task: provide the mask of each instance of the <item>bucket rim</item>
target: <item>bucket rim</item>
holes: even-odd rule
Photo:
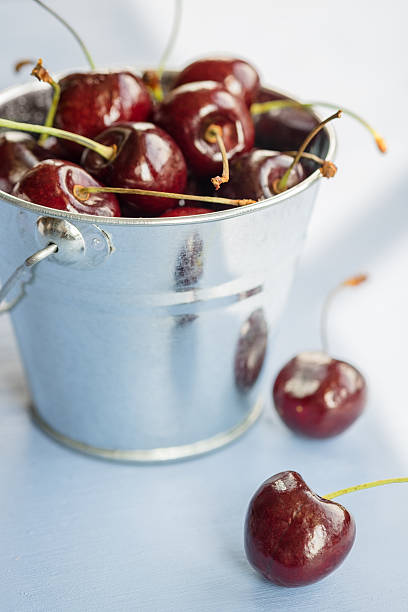
[[[111,217],[92,215],[59,210],[29,202],[0,190],[0,199],[4,200],[14,206],[42,215],[50,216],[77,222],[84,222],[114,226],[154,226],[193,225],[205,223],[211,223],[253,214],[283,203],[287,200],[309,188],[322,177],[319,168],[300,183],[289,189],[272,197],[247,205],[220,211],[210,211],[206,214],[175,217],[137,217],[133,218],[127,217]],[[25,95],[34,91],[47,89],[48,85],[41,83],[29,83],[24,85],[11,86],[0,92],[0,105],[10,101],[14,98]],[[329,146],[325,159],[333,160],[336,149],[336,140],[334,127],[329,123],[324,128],[328,136]],[[264,87],[296,101],[302,102],[287,91],[266,85]],[[97,72],[107,72],[118,69],[131,70],[140,74],[140,69],[129,66],[116,66],[109,69],[103,69]],[[75,68],[56,76],[61,79],[65,74],[75,72],[91,72],[88,70]],[[321,122],[322,118],[319,113],[313,112]],[[171,74],[176,74],[176,71],[165,71]]]

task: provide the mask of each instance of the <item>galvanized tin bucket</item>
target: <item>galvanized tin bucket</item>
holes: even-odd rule
[[[59,441],[81,451],[111,459],[147,462],[179,459],[211,451],[237,438],[258,418],[269,390],[268,359],[305,237],[319,183],[318,170],[298,186],[273,198],[247,207],[188,218],[148,219],[105,218],[62,212],[29,203],[0,192],[0,277],[3,283],[0,299],[9,293],[4,310],[9,308],[32,396],[34,416],[40,427]],[[40,84],[14,88],[0,95],[0,117],[33,122],[42,121],[48,93]],[[334,153],[334,136],[330,125],[326,132],[328,158]],[[16,273],[8,284],[4,284],[19,264],[36,252]]]

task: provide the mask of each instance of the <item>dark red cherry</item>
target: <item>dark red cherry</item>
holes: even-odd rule
[[[65,159],[68,161],[74,161],[72,156],[64,147],[63,141],[53,136],[49,136],[41,145],[42,149],[44,149],[48,154],[48,158],[54,158]]]
[[[220,84],[211,81],[185,84],[171,91],[165,98],[159,107],[156,114],[156,121],[176,140],[189,164],[192,172],[198,176],[210,176],[222,173],[222,157],[217,143],[209,140],[207,136],[207,131],[211,125],[217,125],[221,127],[227,155],[230,160],[235,156],[251,149],[254,141],[254,132],[253,123],[249,112],[244,102],[231,94]]]
[[[255,146],[264,149],[283,151],[287,151],[298,150],[308,134],[320,123],[311,111],[303,108],[286,107],[272,110],[259,114],[253,114],[253,119],[255,127]],[[320,132],[314,139],[307,149],[307,151],[323,156],[325,152],[324,148],[324,144],[327,138],[324,132]],[[257,97],[257,102],[266,102],[270,100],[282,99],[282,95],[268,90],[262,90]]]
[[[340,504],[323,498],[312,492],[298,473],[293,471],[286,471],[275,475],[264,482],[250,501],[245,523],[245,551],[250,564],[267,579],[281,586],[291,587],[308,585],[322,579],[336,569],[343,561],[351,549],[355,538],[355,523],[349,512]]]
[[[183,84],[200,81],[215,81],[221,83],[230,93],[243,99],[248,106],[252,103],[259,89],[260,83],[259,75],[253,66],[243,60],[235,58],[205,58],[193,62],[180,72],[173,87],[177,87]]]
[[[277,376],[273,389],[273,398],[277,412],[285,423],[293,430],[298,433],[315,438],[324,438],[337,435],[345,430],[359,417],[363,410],[366,398],[366,383],[360,372],[353,366],[348,363],[334,359],[324,352],[304,352],[290,360],[282,369]]]
[[[206,209],[202,207],[185,205],[185,206],[176,208],[166,211],[159,216],[164,217],[178,217],[182,216],[195,215],[206,214],[212,211],[210,209]]]
[[[26,172],[40,161],[54,156],[39,145],[34,138],[27,134],[15,131],[0,133],[0,189],[10,194],[14,186]]]
[[[230,163],[230,179],[228,183],[222,185],[220,193],[223,197],[238,198],[236,197],[248,198],[256,200],[262,200],[276,195],[273,186],[274,182],[282,177],[293,161],[291,156],[281,154],[275,151],[271,151],[258,149],[253,150],[238,157]],[[307,176],[302,165],[298,162],[291,172],[288,180],[287,187],[289,188],[301,182]]]
[[[60,80],[61,94],[54,122],[56,127],[92,138],[114,123],[121,121],[144,121],[150,114],[152,107],[150,96],[146,87],[141,79],[130,72],[123,71],[117,72],[96,73],[96,72],[71,74]],[[64,148],[79,157],[83,148],[76,144],[64,140]]]
[[[90,150],[84,151],[81,162],[85,169],[105,184],[114,187],[145,189],[175,193],[183,193],[186,182],[187,172],[185,160],[178,146],[166,132],[152,123],[123,123],[112,126],[100,134],[95,140],[106,145],[117,145],[117,156],[111,161],[106,161],[98,154]],[[178,205],[178,200],[174,199],[132,195],[126,195],[121,198],[135,209],[133,214],[156,216]]]
[[[13,194],[27,201],[52,208],[72,212],[109,217],[121,216],[119,204],[115,195],[106,193],[90,194],[85,202],[81,201],[73,194],[74,185],[93,186],[102,186],[79,165],[61,160],[45,160],[26,172],[19,182],[14,187]]]

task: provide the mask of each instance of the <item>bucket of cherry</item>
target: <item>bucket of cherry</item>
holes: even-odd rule
[[[0,93],[0,160],[1,312],[10,312],[31,391],[33,415],[44,430],[75,449],[113,459],[140,461],[165,461],[196,455],[219,447],[241,435],[259,416],[269,388],[267,359],[300,254],[321,177],[333,177],[334,134],[329,122],[341,115],[340,109],[322,121],[314,112],[315,103],[302,103],[261,85],[257,71],[248,62],[237,59],[207,59],[195,61],[180,72],[119,70],[98,71],[86,51],[92,70],[70,73],[57,81],[39,60],[31,72],[38,81]],[[371,131],[381,151],[385,143],[365,121],[350,112]]]

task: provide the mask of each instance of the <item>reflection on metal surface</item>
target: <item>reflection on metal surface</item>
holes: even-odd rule
[[[259,308],[252,313],[242,326],[240,331],[240,335],[236,352],[234,368],[236,385],[241,391],[248,391],[256,382],[260,373],[264,360],[266,352],[267,344],[268,331],[263,309]]]
[[[263,398],[259,398],[245,418],[233,428],[209,438],[192,443],[178,446],[145,450],[113,450],[94,447],[71,439],[52,428],[40,415],[34,406],[31,407],[32,416],[39,427],[50,436],[59,442],[78,451],[111,460],[140,463],[157,463],[190,458],[211,452],[223,446],[232,442],[242,435],[257,421],[263,410]]]
[[[174,275],[176,291],[183,291],[187,290],[196,284],[203,274],[203,242],[197,232],[188,238],[181,248],[178,255]]]

